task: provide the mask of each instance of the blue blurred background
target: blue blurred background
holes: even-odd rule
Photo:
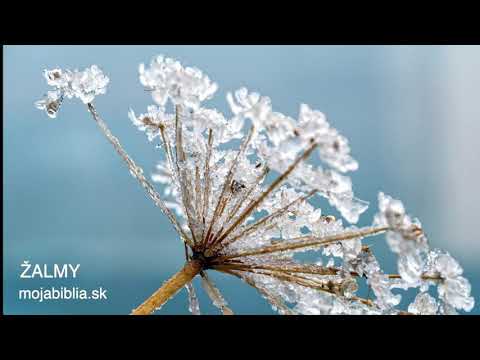
[[[478,134],[480,130],[478,98],[480,87],[480,47],[476,46],[4,46],[3,115],[3,191],[4,195],[3,266],[4,314],[127,314],[184,264],[183,248],[171,226],[130,175],[79,101],[70,101],[64,104],[57,119],[51,120],[32,105],[49,89],[42,75],[42,69],[56,67],[82,68],[97,63],[111,78],[108,94],[96,98],[97,108],[132,157],[150,174],[159,156],[158,150],[127,119],[129,106],[141,113],[152,101],[138,81],[137,70],[139,62],[148,62],[155,54],[165,54],[202,69],[221,86],[216,96],[209,104],[227,112],[225,92],[244,86],[271,97],[275,110],[296,117],[301,102],[326,113],[331,123],[349,138],[360,169],[352,175],[356,195],[372,203],[359,224],[368,225],[375,211],[377,192],[381,190],[403,200],[409,212],[422,220],[431,244],[446,249],[461,262],[472,285],[474,298],[480,299],[480,240],[477,232],[480,196],[477,188],[480,177]],[[18,290],[52,286],[103,287],[108,290],[108,301],[18,301]],[[270,306],[252,289],[238,280],[212,273],[214,279],[235,312],[239,314],[273,314]],[[20,279],[21,264],[25,259],[34,264],[81,264],[78,279]],[[179,295],[165,305],[159,314],[188,314],[186,293],[183,289]],[[374,240],[374,246],[387,271],[395,271],[395,261],[383,242]],[[217,314],[202,290],[197,287],[203,313]],[[471,313],[479,313],[479,305]]]

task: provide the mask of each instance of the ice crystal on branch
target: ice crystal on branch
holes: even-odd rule
[[[147,66],[140,64],[139,81],[151,93],[155,103],[138,115],[130,108],[128,118],[163,153],[151,180],[163,185],[163,195],[159,194],[101,119],[92,103],[94,97],[105,92],[108,79],[95,65],[82,72],[56,69],[45,72],[47,83],[55,89],[36,105],[54,118],[64,98],[78,97],[83,101],[102,131],[129,168],[130,172],[173,225],[185,247],[186,265],[132,313],[148,314],[159,308],[181,288],[187,289],[190,313],[201,314],[192,279],[201,275],[201,285],[215,306],[224,314],[233,314],[227,302],[207,275],[208,271],[218,271],[238,278],[254,288],[281,314],[454,314],[458,310],[470,311],[474,305],[469,282],[462,275],[463,269],[448,253],[430,249],[420,221],[410,217],[400,201],[382,193],[378,197],[378,211],[372,226],[360,228],[353,225],[369,205],[354,195],[351,180],[346,173],[358,170],[358,163],[352,156],[348,140],[334,128],[323,113],[301,103],[297,119],[275,111],[270,98],[242,88],[226,95],[232,114],[224,114],[203,104],[217,91],[217,85],[199,69],[184,66],[174,59],[157,56]],[[396,254],[398,274],[386,274],[365,239],[383,233],[392,252]],[[405,311],[398,308],[402,298],[399,290],[418,289],[418,295]],[[337,209],[343,219],[325,213],[311,200],[318,197]],[[302,262],[297,254],[314,251],[321,256],[315,263]],[[365,297],[359,291],[363,282],[371,290]],[[437,299],[428,288],[437,286]]]
[[[109,80],[95,64],[81,72],[77,71],[73,72],[71,83],[71,90],[73,91],[73,95],[81,99],[84,104],[91,103],[97,95],[106,93],[106,88],[109,82]]]
[[[35,102],[35,106],[39,109],[45,111],[50,118],[56,118],[57,114],[62,103],[63,99],[62,93],[59,91],[48,91],[46,96],[41,100]]]
[[[199,69],[190,67],[184,67],[177,61],[173,59],[161,56],[157,56],[151,62],[149,68],[142,64],[139,65],[140,82],[148,89],[152,90],[152,96],[154,101],[160,106],[164,106],[169,99],[175,104],[179,104],[193,108],[197,108],[201,102],[211,97],[217,89],[216,83],[211,82],[209,78],[205,75]]]
[[[101,70],[95,65],[90,66],[83,71],[74,70],[74,71],[57,68],[50,70],[44,70],[44,76],[48,84],[55,89],[53,91],[49,91],[44,99],[36,102],[36,107],[47,112],[47,115],[52,118],[55,118],[65,96],[69,98],[77,97],[85,104],[92,102],[97,95],[106,93],[106,89],[109,82],[109,78],[105,76]]]
[[[425,315],[434,315],[437,313],[438,307],[436,300],[426,292],[424,293],[419,293],[416,297],[413,303],[408,306],[408,311],[414,314]]]

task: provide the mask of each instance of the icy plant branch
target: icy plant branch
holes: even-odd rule
[[[209,277],[208,271],[216,271],[236,277],[255,289],[281,314],[456,314],[458,310],[471,311],[474,305],[470,285],[457,261],[447,252],[431,248],[420,222],[408,215],[400,201],[382,193],[378,197],[378,210],[371,227],[359,228],[354,226],[369,204],[354,195],[348,173],[357,169],[358,164],[351,154],[348,140],[329,124],[324,114],[302,103],[297,120],[274,111],[269,98],[243,88],[226,95],[232,113],[230,117],[203,105],[217,91],[217,85],[199,69],[182,66],[177,60],[158,56],[147,66],[140,64],[140,83],[151,93],[154,103],[138,116],[131,108],[128,113],[131,122],[162,150],[152,180],[163,185],[163,196],[158,193],[101,118],[93,104],[94,97],[105,93],[109,80],[95,64],[83,71],[56,69],[45,71],[45,78],[52,88],[36,106],[55,119],[66,98],[79,98],[134,177],[173,225],[185,247],[186,265],[134,310],[132,314],[149,314],[158,309],[181,289],[186,288],[192,314],[200,314],[200,306],[192,281],[198,274],[205,292],[222,314],[233,314],[225,299]],[[391,251],[396,254],[398,274],[386,274],[364,239],[384,233]],[[347,222],[325,214],[311,202],[316,197],[328,201]],[[401,309],[399,290],[417,290],[415,301]],[[302,252],[317,253],[317,260],[311,264],[300,260],[297,255]],[[373,296],[359,294],[362,284],[370,289]],[[316,157],[321,166],[309,161]],[[273,175],[273,181],[267,181],[267,175]]]

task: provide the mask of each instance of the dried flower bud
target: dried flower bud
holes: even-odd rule
[[[45,98],[41,100],[36,102],[35,105],[38,109],[45,111],[47,115],[51,118],[56,118],[58,112],[63,101],[63,97],[59,91],[49,91],[45,97]]]

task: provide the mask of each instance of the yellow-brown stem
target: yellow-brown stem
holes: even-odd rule
[[[216,241],[220,243],[233,231],[248,218],[248,217],[263,201],[269,194],[273,191],[293,172],[300,162],[304,160],[309,157],[309,156],[318,145],[317,143],[312,143],[307,150],[292,163],[287,169],[287,170],[274,180],[267,189],[261,194],[257,200],[251,202],[249,206],[242,213],[232,225],[230,225]],[[206,252],[207,255],[211,255],[211,249],[207,249]]]
[[[131,313],[131,315],[148,315],[164,304],[184,286],[194,278],[202,269],[202,263],[197,260],[191,260],[186,263],[184,267],[166,282],[154,293]]]
[[[288,243],[282,243],[244,250],[233,254],[218,257],[216,261],[221,262],[232,259],[242,257],[260,255],[286,251],[317,246],[324,246],[336,242],[355,239],[374,235],[383,232],[388,231],[389,227],[378,227],[376,228],[372,227],[370,228],[360,229],[343,233],[336,235],[327,236],[318,238],[314,236],[303,236],[295,239],[300,240],[300,241]]]

